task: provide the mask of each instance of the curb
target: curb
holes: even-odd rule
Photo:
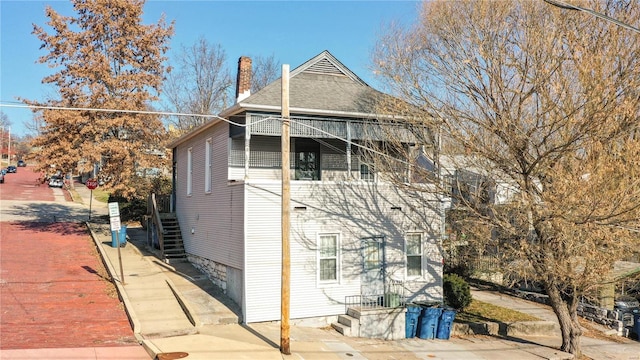
[[[102,243],[98,240],[98,237],[87,221],[85,224],[89,230],[92,238],[100,254],[103,263],[107,269],[112,282],[116,287],[119,296],[123,303],[125,310],[131,324],[134,336],[140,345],[144,339],[140,334],[140,324],[133,310],[133,308],[120,281],[116,281],[115,276],[116,272],[110,261],[107,261],[107,257],[104,251]]]
[[[513,337],[524,336],[548,336],[559,333],[559,328],[554,322],[548,321],[526,321],[522,322],[505,323],[495,322],[467,323],[453,323],[452,335],[464,336],[471,335],[496,335]]]
[[[112,281],[115,285],[119,295],[124,305],[126,313],[132,326],[135,338],[138,342],[153,359],[157,359],[158,354],[163,353],[153,342],[153,337],[147,339],[141,333],[141,325],[134,311],[130,301],[122,284],[119,280],[116,280],[116,270],[111,262],[107,260],[108,258],[103,249],[103,244],[99,241],[98,236],[91,227],[88,221],[85,224],[89,230],[102,259],[102,261],[110,275]],[[197,332],[196,328],[202,326],[202,323],[190,304],[182,295],[175,285],[163,271],[161,271],[167,285],[170,289],[175,297],[186,316],[194,327],[194,332]],[[131,245],[133,251],[154,267],[157,266],[142,253],[136,246]],[[175,334],[174,336],[185,334]]]
[[[192,307],[177,288],[173,281],[167,276],[163,270],[161,270],[162,275],[166,283],[172,292],[174,296],[178,302],[180,306],[192,325],[197,328],[202,326],[202,323],[197,315],[196,311]],[[145,255],[135,246],[132,245],[135,252],[151,265],[154,267],[158,266]]]
[[[192,308],[190,304],[182,295],[175,285],[172,280],[165,276],[165,280],[167,284],[176,298],[182,309],[189,320],[194,327],[198,328],[202,326],[202,322],[197,315],[196,311]]]

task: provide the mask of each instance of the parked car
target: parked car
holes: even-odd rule
[[[11,165],[7,167],[7,173],[16,173],[17,171],[17,170],[16,166]]]
[[[26,167],[26,163],[22,160],[20,160],[17,162],[17,166],[20,167]]]
[[[62,188],[64,184],[63,179],[62,177],[58,176],[52,176],[49,180],[48,186],[51,187],[55,187]]]
[[[5,174],[1,172],[0,173],[0,183],[4,183],[4,178]]]
[[[629,326],[633,325],[635,314],[640,314],[640,303],[635,297],[624,295],[617,298],[614,303],[614,310],[617,310],[619,314],[619,320],[621,320],[625,326]]]
[[[7,170],[6,168],[2,168],[0,171],[2,174],[2,175],[6,175],[7,174]]]

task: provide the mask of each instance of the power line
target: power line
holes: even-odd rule
[[[40,110],[53,110],[76,111],[91,111],[98,112],[121,113],[142,114],[151,115],[174,116],[184,116],[206,118],[211,118],[221,120],[233,125],[241,127],[246,127],[247,125],[234,122],[216,115],[206,114],[181,113],[175,112],[168,112],[145,110],[136,110],[114,109],[101,108],[81,107],[67,107],[44,105],[7,104],[0,102],[0,107],[37,109]],[[257,122],[259,122],[271,119],[277,119],[275,118],[265,118]]]
[[[624,28],[635,32],[640,34],[640,29],[637,28],[605,15],[597,12],[590,9],[584,8],[561,1],[555,0],[543,0],[550,5],[569,10],[582,11],[590,14],[596,17],[615,24]]]
[[[81,107],[67,107],[44,105],[10,104],[0,102],[0,107],[23,108],[45,110],[80,111],[87,111],[117,113],[142,114],[149,115],[176,116],[184,116],[205,118],[221,120],[231,125],[245,128],[251,125],[257,124],[261,122],[271,120],[282,121],[282,117],[267,117],[247,124],[237,123],[219,116],[210,114],[200,114],[156,111],[150,110],[136,110],[116,109]],[[410,162],[396,158],[368,146],[360,144],[305,123],[297,121],[293,117],[289,121],[298,125],[309,128],[327,136],[344,142],[351,145],[371,152],[377,155],[387,157],[405,165],[413,166]]]

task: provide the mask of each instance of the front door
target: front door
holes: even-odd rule
[[[385,244],[384,237],[381,236],[377,237],[371,237],[362,239],[363,258],[363,270],[361,278],[361,293],[363,302],[379,302],[378,297],[384,295],[385,263]]]

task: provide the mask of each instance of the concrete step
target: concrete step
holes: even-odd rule
[[[350,327],[344,325],[339,323],[332,323],[331,325],[336,331],[344,336],[351,337],[351,331]]]
[[[358,324],[358,319],[356,319],[348,315],[339,315],[338,318],[338,323],[342,324],[346,326],[351,327]]]

